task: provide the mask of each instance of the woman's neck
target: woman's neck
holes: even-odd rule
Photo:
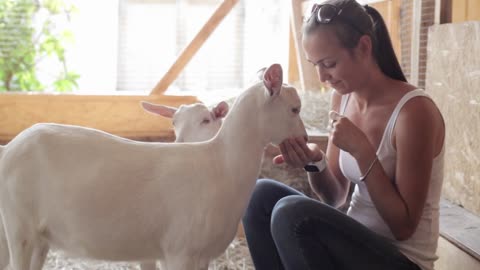
[[[351,93],[352,95],[357,102],[360,111],[365,111],[369,108],[379,104],[383,104],[389,100],[394,94],[395,96],[397,92],[401,87],[402,82],[393,79],[387,76],[382,72],[380,70],[376,70],[369,75],[365,80],[365,84],[360,87]]]

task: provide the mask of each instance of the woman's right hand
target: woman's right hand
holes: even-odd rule
[[[273,158],[273,164],[280,164],[284,162],[293,167],[302,168],[306,165],[311,162],[316,162],[322,160],[323,154],[321,150],[317,144],[311,143],[307,143],[303,137],[299,137],[295,138],[290,138],[283,141],[280,145],[281,154]]]

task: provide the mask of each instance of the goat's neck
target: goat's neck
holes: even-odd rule
[[[261,161],[264,149],[267,139],[261,129],[261,125],[259,121],[258,109],[261,105],[256,96],[248,96],[243,98],[249,100],[244,100],[239,104],[235,104],[232,110],[224,121],[216,139],[223,145],[223,153],[227,166],[229,166],[233,176],[246,177],[242,181],[247,181],[251,178],[256,179],[261,165]]]

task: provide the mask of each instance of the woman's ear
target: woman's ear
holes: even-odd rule
[[[366,58],[373,56],[373,45],[370,36],[366,35],[362,35],[360,38],[358,43],[356,49],[358,55],[365,59]]]

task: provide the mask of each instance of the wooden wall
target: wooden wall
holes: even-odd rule
[[[472,21],[479,21],[480,19],[480,1],[478,0],[449,0],[453,2],[451,3],[452,11],[452,21],[453,23],[457,22]]]
[[[177,107],[182,104],[187,104],[197,102],[197,98],[189,96],[170,96],[160,95],[138,96],[106,95],[73,95],[61,94],[57,95],[41,94],[7,94],[0,94],[0,144],[6,143],[23,130],[36,123],[43,122],[48,122],[77,125],[99,129],[119,136],[144,140],[161,140],[173,138],[173,131],[170,120],[144,112],[140,105],[140,101],[145,101]]]

